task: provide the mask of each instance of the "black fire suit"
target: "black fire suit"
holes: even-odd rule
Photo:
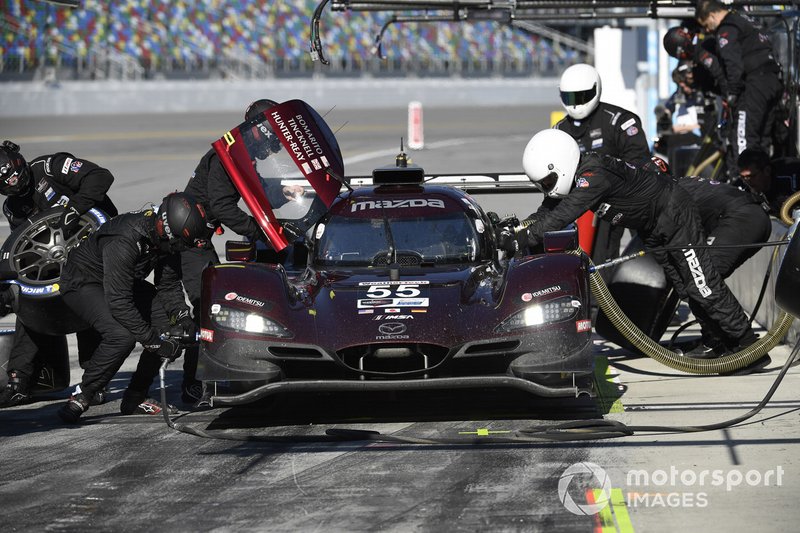
[[[634,163],[646,163],[650,157],[650,151],[640,118],[634,113],[612,104],[601,102],[591,115],[582,120],[576,120],[567,116],[556,124],[555,128],[566,132],[577,141],[581,153],[592,152],[613,156]],[[623,228],[613,226],[595,216],[595,238],[591,255],[594,262],[598,264],[618,256]]]
[[[567,197],[560,199],[547,198],[533,217],[534,222],[528,227],[528,243],[540,242],[544,232],[563,228],[587,209],[594,210],[597,215],[615,225],[637,230],[648,249],[664,246],[687,246],[705,243],[705,236],[697,208],[688,192],[667,175],[652,172],[612,157],[591,153],[582,155],[576,174],[574,185]],[[735,346],[752,343],[756,339],[743,310],[714,267],[710,254],[704,249],[685,248],[671,251],[653,251],[654,256],[662,266],[680,296],[692,300],[698,306],[704,322],[721,331],[726,345]]]
[[[769,239],[772,227],[770,218],[764,206],[754,196],[731,185],[696,177],[686,177],[679,180],[678,184],[690,194],[698,208],[708,244],[722,246],[729,245],[762,243]],[[713,247],[707,250],[714,267],[723,279],[727,278],[748,259],[758,252],[760,248],[723,248]],[[690,308],[701,324],[701,330],[704,346],[716,346],[725,336],[712,321],[705,319],[705,313],[695,300],[689,299]]]
[[[145,347],[128,389],[145,394],[154,377],[158,373],[159,359],[153,351],[161,344],[160,332],[169,326],[169,317],[188,316],[189,310],[185,303],[178,273],[179,255],[166,253],[158,248],[155,226],[157,218],[153,210],[123,214],[106,223],[97,231],[70,252],[61,276],[62,292],[66,304],[98,332],[100,340],[85,368],[80,386],[83,394],[89,397],[109,383],[138,341]],[[144,280],[157,266],[161,273],[157,288]]]
[[[730,139],[734,154],[731,168],[735,169],[735,158],[748,147],[760,147],[769,152],[771,141],[770,136],[775,114],[774,109],[780,100],[783,90],[779,66],[773,55],[773,49],[768,37],[763,33],[757,30],[749,19],[735,11],[730,11],[720,23],[716,31],[716,37],[720,61],[725,72],[728,92],[726,98],[732,111],[733,126],[730,133]]]
[[[74,207],[81,215],[93,208],[98,208],[111,218],[119,213],[106,193],[114,181],[113,175],[107,170],[90,161],[80,159],[69,153],[60,152],[38,157],[29,162],[32,186],[27,194],[7,197],[3,205],[3,211],[12,230],[33,215],[58,205]],[[66,350],[66,337],[28,330],[17,318],[15,326],[15,337],[9,362],[9,370],[14,370],[28,378],[34,378],[43,355],[53,356]],[[79,355],[82,366],[91,354],[91,346],[95,341],[93,331],[77,332]]]

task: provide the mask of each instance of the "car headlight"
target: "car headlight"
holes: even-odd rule
[[[572,318],[576,316],[581,306],[581,302],[571,296],[565,296],[556,299],[531,305],[517,312],[506,319],[496,328],[496,332],[508,332],[523,328],[560,322]]]
[[[235,309],[225,308],[223,307],[216,313],[212,315],[214,321],[220,326],[224,328],[275,337],[286,338],[292,337],[292,334],[285,328],[274,320],[255,313],[250,313]]]

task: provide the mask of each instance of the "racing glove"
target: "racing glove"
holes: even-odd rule
[[[169,329],[167,334],[169,338],[179,339],[185,342],[192,342],[196,340],[198,331],[197,325],[188,314],[181,313],[178,318],[172,320],[173,324]]]
[[[63,211],[59,220],[58,226],[62,231],[65,237],[69,237],[74,234],[78,227],[81,216],[79,212],[72,206],[66,206]]]
[[[167,337],[161,341],[160,345],[150,346],[147,347],[160,358],[169,360],[171,362],[175,361],[182,353],[180,342],[176,339]]]

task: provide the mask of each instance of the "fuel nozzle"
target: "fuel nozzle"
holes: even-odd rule
[[[396,167],[400,167],[405,168],[408,166],[408,160],[407,155],[404,151],[403,143],[403,139],[401,136],[401,142],[400,153],[396,157]]]

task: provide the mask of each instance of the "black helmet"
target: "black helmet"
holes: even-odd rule
[[[202,248],[208,246],[214,228],[208,221],[204,208],[189,194],[176,192],[166,196],[158,210],[158,218],[156,222],[156,233],[159,239],[159,243],[165,251],[175,252],[190,248]]]
[[[694,36],[690,30],[682,26],[676,26],[668,30],[663,39],[663,45],[666,52],[671,56],[678,59],[690,59],[693,53],[694,46],[692,41]]]
[[[245,120],[250,120],[254,118],[259,114],[278,104],[274,101],[269,99],[260,99],[251,103],[247,108],[245,114]]]
[[[255,101],[248,106],[245,115],[245,120],[254,122],[249,130],[244,130],[242,134],[250,152],[254,158],[262,160],[267,158],[270,154],[279,152],[281,147],[280,141],[268,122],[255,122],[254,119],[261,113],[266,111],[278,103],[268,99],[261,99]]]
[[[14,196],[26,194],[30,189],[31,176],[27,163],[23,157],[19,152],[19,146],[10,141],[6,140],[0,146],[0,194],[10,196]]]

